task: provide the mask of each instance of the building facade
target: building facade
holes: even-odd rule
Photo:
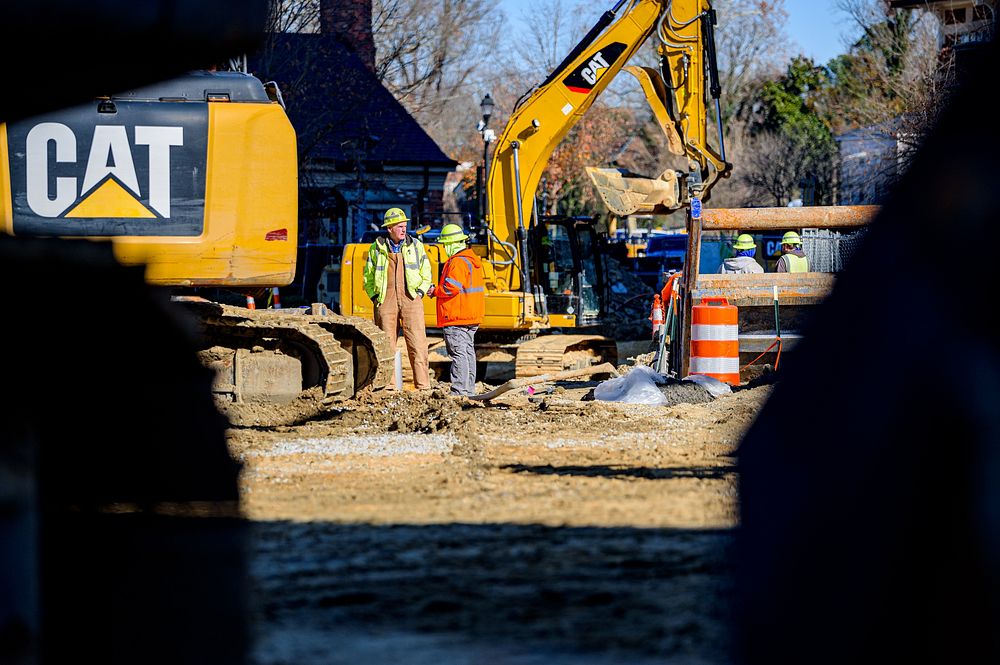
[[[250,59],[251,71],[264,80],[276,83],[298,137],[300,194],[300,246],[339,246],[358,240],[364,232],[378,226],[387,208],[400,207],[412,218],[424,222],[440,216],[446,176],[455,170],[457,162],[448,157],[376,77],[371,0],[320,0],[318,16],[292,32],[271,32],[264,48]]]

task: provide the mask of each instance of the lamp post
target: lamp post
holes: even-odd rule
[[[488,211],[488,207],[486,191],[487,187],[489,168],[489,160],[488,149],[489,143],[495,139],[495,135],[492,129],[488,129],[488,123],[494,108],[494,103],[489,93],[487,93],[480,103],[480,107],[482,114],[482,120],[479,125],[479,129],[482,134],[484,146],[483,151],[483,170],[482,187],[480,191],[480,205],[481,219],[484,224]]]

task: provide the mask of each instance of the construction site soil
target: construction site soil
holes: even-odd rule
[[[768,386],[738,390],[713,400],[699,386],[680,384],[664,388],[674,405],[657,407],[592,401],[593,383],[548,385],[541,393],[510,392],[489,403],[449,398],[443,390],[367,393],[310,422],[278,428],[231,428],[227,437],[231,454],[243,464],[240,505],[253,524],[250,557],[254,639],[250,661],[258,665],[356,663],[729,663],[730,569],[727,552],[738,516],[734,450],[771,391]]]

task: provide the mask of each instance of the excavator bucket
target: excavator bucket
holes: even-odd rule
[[[676,172],[668,170],[657,179],[649,178],[623,173],[619,169],[592,167],[587,166],[586,170],[600,197],[613,214],[624,217],[633,214],[663,214],[676,209],[679,195],[679,187]]]
[[[677,209],[680,195],[677,171],[667,170],[658,178],[650,178],[610,168],[586,167],[588,175],[608,209],[615,215],[624,217],[633,214],[665,214]],[[680,157],[685,155],[683,141],[671,110],[671,98],[660,74],[656,69],[637,66],[627,66],[622,69],[634,76],[639,83],[657,123],[664,134],[669,152]]]

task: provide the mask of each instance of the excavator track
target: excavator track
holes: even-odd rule
[[[359,390],[383,388],[392,381],[393,355],[388,337],[372,323],[363,319],[331,314],[309,314],[302,310],[254,310],[193,298],[175,299],[196,318],[201,330],[199,357],[215,374],[213,392],[220,410],[236,425],[274,426],[302,422],[329,410],[334,403],[353,398]]]
[[[342,345],[348,340],[364,339],[369,348],[367,353],[354,354],[355,391],[370,386],[374,388],[384,388],[392,383],[394,376],[394,353],[388,336],[371,321],[359,317],[343,316],[329,313],[324,316],[309,317],[312,322],[333,334]]]
[[[516,377],[528,377],[557,372],[569,369],[581,369],[605,362],[617,363],[617,349],[615,341],[599,335],[546,334],[521,342],[516,346],[515,371]]]

